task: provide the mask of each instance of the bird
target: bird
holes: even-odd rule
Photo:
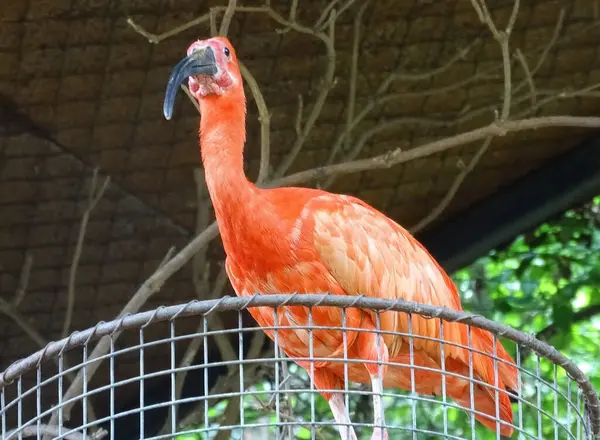
[[[219,36],[192,42],[183,58],[172,70],[166,88],[163,106],[164,118],[171,119],[178,90],[185,81],[200,110],[199,140],[206,182],[226,256],[225,268],[235,293],[242,297],[287,293],[345,295],[412,301],[459,311],[463,311],[457,288],[451,279],[424,247],[407,230],[378,210],[356,197],[305,187],[262,188],[249,181],[245,173],[243,156],[246,140],[246,98],[237,54],[228,38]],[[426,395],[441,395],[445,387],[446,395],[465,409],[474,408],[478,422],[506,437],[513,433],[511,401],[517,388],[518,374],[514,361],[492,334],[481,329],[454,322],[443,323],[443,359],[439,341],[442,330],[439,320],[392,311],[382,312],[353,308],[314,307],[310,317],[308,307],[282,306],[276,313],[268,307],[253,307],[248,310],[268,336],[296,363],[306,369],[316,388],[328,402],[342,439],[357,439],[343,396],[344,380],[371,385],[373,394],[373,440],[389,439],[382,399],[383,387],[400,388]],[[341,330],[315,328],[309,335],[306,326],[341,328],[343,319],[348,329],[344,338]],[[412,343],[404,336],[410,329],[415,336]],[[342,362],[345,357],[356,360],[345,368]],[[441,375],[442,365],[450,374]],[[273,329],[278,326],[277,341]],[[470,386],[470,377],[477,381]]]

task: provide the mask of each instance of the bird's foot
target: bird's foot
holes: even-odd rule
[[[388,433],[386,429],[384,428],[375,428],[372,435],[371,440],[388,440]]]
[[[357,437],[353,428],[344,402],[343,395],[339,393],[335,393],[330,399],[329,404],[335,419],[338,424],[338,432],[339,430],[341,440],[357,440]]]

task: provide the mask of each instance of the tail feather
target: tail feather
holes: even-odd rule
[[[494,345],[492,333],[472,327],[471,338],[471,347],[480,353],[473,352],[471,357],[467,349],[445,350],[444,369],[439,358],[440,350],[436,347],[431,350],[420,348],[413,348],[412,353],[409,344],[404,344],[389,359],[390,364],[384,375],[384,388],[401,388],[409,391],[413,390],[420,394],[441,396],[445,387],[446,395],[467,411],[474,409],[476,420],[495,432],[499,427],[501,435],[510,437],[513,432],[513,413],[511,405],[511,395],[518,387],[518,372],[515,363],[498,340]],[[370,379],[367,371],[362,365],[353,363],[349,367],[349,379],[354,382],[369,383]],[[332,362],[327,367],[339,377],[344,378],[343,362]],[[355,343],[349,354],[349,358],[361,358]],[[465,337],[461,344],[466,347],[466,325],[465,332],[454,332],[456,339]],[[473,405],[471,405],[471,375],[479,383],[473,382]],[[417,369],[409,368],[412,364],[423,368]],[[453,374],[442,374],[443,369]],[[494,353],[499,360],[494,362]],[[495,366],[498,372],[496,376]]]
[[[473,386],[473,406],[471,402],[471,397],[470,386],[467,385],[467,389],[449,389],[448,392],[450,398],[469,411],[473,408],[475,411],[475,419],[491,430],[496,431],[499,429],[502,436],[510,437],[513,432],[513,413],[509,396],[504,392],[498,392],[498,405],[496,404],[495,393],[490,394],[490,390],[479,385]],[[501,421],[505,423],[497,423]]]
[[[498,399],[498,413],[496,409],[496,390],[486,385],[473,383],[473,406],[471,402],[470,369],[468,364],[460,360],[447,357],[445,361],[445,370],[456,375],[445,375],[445,383],[446,395],[467,411],[475,410],[475,419],[493,431],[497,431],[496,420],[503,422],[499,424],[501,436],[510,436],[513,431],[513,413],[510,399],[502,382],[499,382]],[[414,389],[418,394],[442,396],[444,378],[441,373],[442,369],[438,362],[422,351],[415,351],[413,357],[414,364],[428,369],[415,369],[411,376],[411,368],[390,366],[384,379],[384,386],[402,388],[408,390]],[[391,360],[392,363],[411,364],[407,354],[403,353]],[[472,371],[475,380],[483,381],[476,371]],[[362,381],[366,381],[366,377],[361,377]],[[411,381],[414,376],[414,385]]]
[[[511,395],[514,395],[518,387],[518,371],[514,361],[497,339],[494,344],[494,336],[489,332],[472,326],[471,331],[471,344],[473,349],[482,353],[472,353],[473,367],[473,376],[489,385],[475,384],[473,386],[475,410],[487,415],[476,414],[476,419],[491,430],[497,430],[497,406],[500,420],[513,425],[513,415],[511,405]],[[451,397],[462,406],[471,409],[471,386],[464,390],[453,390]],[[457,361],[464,364],[454,366],[459,370],[463,368],[463,372],[455,371],[469,378],[470,373],[468,357],[466,362]],[[500,433],[505,436],[510,436],[514,429],[510,426],[500,424]],[[496,404],[496,394],[499,398]]]
[[[489,332],[478,328],[472,328],[472,336],[473,348],[489,354],[489,357],[484,355],[491,367],[490,376],[491,381],[486,381],[493,385],[495,380],[494,371],[494,353],[499,360],[495,363],[498,369],[498,380],[508,389],[513,390],[517,390],[518,386],[518,372],[515,361],[508,355],[500,341],[496,341],[495,348],[493,340],[494,336]]]
[[[499,341],[494,344],[494,337],[490,332],[472,327],[471,332],[471,341],[472,353],[469,357],[469,349],[457,350],[445,357],[444,367],[448,371],[461,376],[446,375],[446,392],[449,397],[468,411],[472,408],[476,411],[475,418],[486,427],[496,431],[498,417],[501,422],[499,426],[501,435],[510,436],[513,431],[513,414],[510,395],[518,388],[518,371],[514,362]],[[442,395],[442,377],[440,373],[422,370],[415,377],[415,391],[422,394]],[[388,372],[390,385],[411,390],[411,382],[408,368],[392,368]],[[414,364],[436,370],[442,370],[438,358],[427,353],[423,350],[415,350],[413,357]],[[408,348],[403,347],[391,362],[411,363],[407,352]],[[470,380],[471,374],[474,379],[482,383],[473,383],[473,397],[474,409],[471,403],[471,391]],[[466,346],[466,326],[465,328],[463,345]],[[494,362],[494,355],[499,359]],[[472,360],[472,369],[469,365]]]

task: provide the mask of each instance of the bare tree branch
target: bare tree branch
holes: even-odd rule
[[[291,23],[292,22],[296,21],[296,16],[298,4],[298,0],[293,0],[291,1],[290,10],[288,15],[288,19]],[[277,30],[277,33],[282,34],[289,32],[291,29],[288,25],[287,27]]]
[[[184,92],[196,109],[197,109],[198,113],[200,113],[200,109],[199,105],[197,101],[193,96],[190,91],[188,87],[182,84],[181,83],[180,87]]]
[[[381,132],[401,127],[406,125],[410,126],[421,125],[432,127],[447,128],[458,126],[476,117],[496,109],[494,105],[487,105],[462,114],[453,120],[448,120],[428,118],[403,117],[386,120],[365,131],[352,148],[344,157],[341,163],[346,163],[355,159],[361,153],[365,146],[373,137]],[[334,174],[328,179],[323,187],[328,187],[332,185],[338,175]],[[526,98],[519,98],[518,103]]]
[[[220,297],[227,284],[228,278],[223,266],[211,287],[209,277],[209,265],[206,260],[207,246],[197,252],[193,258],[193,283],[197,296],[200,300]],[[200,235],[206,228],[210,219],[210,200],[207,196],[206,187],[202,171],[196,167],[194,174],[196,186],[197,200],[196,229]],[[176,375],[175,384],[175,400],[179,402],[187,374],[186,367],[190,366],[203,344],[203,338],[193,338],[190,342],[179,365],[179,371]],[[228,334],[214,334],[214,339],[223,361],[233,361],[237,359],[236,351],[228,338]],[[239,399],[230,399],[227,404],[226,415],[227,424],[234,424],[237,420],[238,415]],[[219,314],[212,314],[209,318],[209,325],[219,330],[225,329]],[[170,412],[161,430],[161,434],[167,434],[172,426],[172,412]],[[226,439],[230,431],[224,430],[217,434],[217,439]],[[205,324],[201,321],[195,333],[202,333]],[[238,366],[230,366],[228,370],[228,375],[232,375],[234,370],[237,372]],[[238,382],[229,382],[232,386]],[[176,415],[178,406],[176,403],[175,410]]]
[[[231,20],[236,10],[237,0],[230,0],[224,14],[219,31],[219,36],[227,36]]]
[[[31,325],[25,317],[18,312],[16,308],[2,298],[0,298],[0,312],[15,322],[28,337],[32,340],[42,349],[46,347],[49,342],[41,334],[35,327]],[[92,404],[88,403],[87,408],[87,412],[88,420],[92,421],[95,420],[95,415]],[[64,374],[72,386],[77,377],[71,372],[69,372]],[[63,356],[62,370],[68,370],[70,367],[69,363],[65,356]],[[57,358],[53,358],[53,362],[58,366],[59,362]],[[57,421],[53,421],[49,425],[55,425]]]
[[[493,139],[492,137],[487,137],[470,162],[459,174],[454,181],[444,197],[432,211],[415,225],[409,229],[411,233],[416,234],[427,226],[439,216],[450,204],[456,195],[466,177],[476,166],[489,147]]]
[[[302,129],[301,135],[297,137],[290,151],[278,168],[274,174],[274,178],[278,178],[284,175],[293,163],[301,150],[322,111],[324,105],[330,92],[334,85],[334,79],[336,63],[336,54],[334,45],[335,39],[335,26],[336,14],[333,8],[330,13],[329,24],[329,31],[327,36],[317,33],[313,34],[324,42],[327,54],[327,63],[326,72],[321,81],[321,85],[320,90],[310,113]]]
[[[502,61],[504,76],[504,89],[501,112],[498,119],[501,123],[509,119],[511,108],[511,101],[513,92],[512,87],[512,60],[510,52],[510,37],[516,21],[520,4],[519,0],[514,1],[513,8],[508,23],[503,31],[498,31],[488,10],[485,0],[480,0],[479,5],[476,0],[472,0],[477,13],[487,25],[494,38],[500,46],[502,57]],[[467,176],[476,166],[491,144],[493,137],[490,136],[485,139],[482,145],[470,162],[457,176],[446,194],[434,209],[411,229],[411,232],[415,233],[421,230],[441,215],[450,204],[458,192],[463,182]],[[517,55],[521,61],[526,71],[526,75],[530,74],[525,61],[520,51],[517,51]],[[535,100],[533,93],[531,98]]]
[[[127,23],[138,33],[147,38],[150,43],[157,44],[166,39],[172,37],[200,24],[210,21],[211,14],[226,11],[228,7],[220,6],[210,8],[210,12],[159,35],[155,35],[148,32],[130,18],[127,19]],[[321,31],[316,31],[312,28],[307,27],[296,22],[287,20],[268,5],[250,7],[236,6],[234,12],[247,13],[264,13],[276,22],[284,26],[303,34],[311,35],[322,40],[324,43],[329,37]]]
[[[24,263],[21,270],[18,285],[11,305],[14,309],[18,308],[21,303],[25,297],[28,287],[31,271],[33,263],[33,256],[28,250],[25,255]]]
[[[354,119],[354,112],[356,100],[356,94],[358,70],[359,48],[360,47],[361,35],[362,18],[367,7],[370,5],[371,1],[367,0],[361,6],[355,17],[354,24],[353,44],[349,82],[349,87],[347,108],[345,134],[345,146],[347,151],[349,149],[352,135],[352,123]],[[338,152],[332,148],[328,164],[331,163]]]
[[[295,132],[298,138],[301,134],[302,130],[302,119],[304,108],[304,103],[302,94],[298,94],[298,105],[294,128],[295,128]]]
[[[105,177],[104,181],[99,186],[98,181],[98,175],[99,171],[96,167],[93,172],[91,183],[89,190],[87,205],[82,216],[76,245],[70,268],[69,275],[66,313],[65,315],[61,337],[64,338],[68,336],[72,320],[75,302],[75,292],[77,271],[86,236],[87,226],[92,212],[103,195],[110,181],[110,176]]]
[[[44,348],[49,342],[29,323],[27,319],[18,312],[15,307],[4,299],[0,297],[0,311],[9,318],[13,320],[29,338],[35,342],[40,348]]]
[[[529,68],[529,66],[525,57],[520,49],[517,49],[516,53],[522,68],[524,72],[525,77],[530,90],[531,108],[535,107],[537,99],[536,89],[532,74]]]
[[[331,165],[335,159],[342,145],[347,144],[347,139],[351,134],[353,129],[360,123],[376,108],[386,103],[402,99],[414,95],[423,95],[424,92],[387,93],[390,86],[397,80],[408,81],[418,81],[430,79],[446,71],[459,60],[463,59],[466,55],[480,40],[476,39],[448,60],[445,64],[440,67],[427,72],[415,73],[403,73],[396,71],[390,73],[380,86],[374,96],[363,108],[360,113],[349,122],[347,121],[345,128],[341,131],[333,144],[327,164]],[[469,83],[480,79],[480,75],[475,75],[466,81],[462,82],[457,86],[453,85],[437,89],[428,89],[427,94],[444,93],[461,87]],[[355,152],[345,157],[344,160],[354,159],[357,156],[364,145],[364,142],[360,147],[355,148]],[[326,187],[332,184],[336,180],[332,178],[323,186]]]
[[[244,78],[250,89],[257,107],[258,113],[258,120],[260,124],[261,136],[261,150],[259,172],[256,184],[261,185],[268,178],[270,159],[270,114],[261,90],[255,78],[247,67],[241,62],[239,62],[240,70]]]
[[[210,33],[211,36],[215,36],[218,35],[216,20],[216,15],[218,11],[214,8],[211,8],[209,13]]]
[[[196,294],[199,299],[208,299],[210,288],[210,264],[207,260],[206,256],[208,248],[207,246],[195,253],[192,260],[192,268],[193,270],[192,279]],[[201,234],[209,224],[211,220],[211,205],[205,183],[203,171],[199,168],[194,168],[194,178],[196,186],[197,201],[196,216],[196,228],[197,234]]]
[[[486,126],[426,144],[404,152],[399,149],[392,150],[387,153],[372,157],[334,165],[320,167],[296,173],[271,182],[267,187],[291,186],[310,181],[336,175],[348,174],[370,170],[384,169],[419,158],[429,156],[462,145],[483,139],[489,136],[504,136],[508,133],[539,129],[554,126],[580,128],[600,128],[600,117],[580,117],[564,115],[566,116],[550,116],[507,121],[500,124],[495,122]]]
[[[0,312],[10,319],[37,345],[42,349],[49,343],[36,328],[18,311],[18,307],[26,297],[33,262],[33,258],[30,253],[26,253],[25,259],[20,274],[19,282],[12,301],[7,301],[0,296]],[[92,420],[96,419],[92,405],[88,405],[88,417]],[[70,365],[65,356],[63,359],[63,369],[68,370]],[[71,383],[74,379],[75,375],[70,372],[64,375]],[[54,359],[54,363],[58,366],[58,359]]]
[[[19,438],[38,437],[40,433],[45,436],[60,437],[66,440],[100,440],[107,436],[109,432],[104,429],[100,429],[93,434],[87,436],[77,432],[71,433],[66,435],[62,433],[58,426],[42,424],[39,426],[26,426],[19,430],[15,430],[7,432],[7,437],[10,438],[14,436]],[[67,428],[62,428],[63,432]]]
[[[571,325],[593,318],[595,316],[600,314],[600,304],[595,304],[586,307],[574,313],[571,318]],[[556,323],[552,323],[547,326],[535,334],[536,339],[546,342],[560,331],[560,326]],[[532,353],[532,351],[528,349],[521,349],[520,358],[523,363]]]
[[[171,248],[168,252],[163,261],[155,273],[147,279],[120,312],[117,319],[129,314],[138,312],[151,296],[159,290],[169,277],[182,267],[194,253],[191,251],[189,257],[177,255],[171,258],[175,248]],[[84,369],[80,369],[78,373],[62,398],[65,402],[62,408],[63,416],[65,421],[69,421],[72,408],[76,402],[74,398],[82,393],[83,389],[83,379]],[[110,351],[110,337],[103,337],[98,343],[88,358],[89,364],[86,370],[88,383],[102,363],[91,361],[105,355]],[[199,243],[209,239],[212,232],[210,226],[203,236],[195,238]],[[56,425],[58,417],[58,412],[54,412],[49,425]],[[116,332],[113,336],[114,339],[118,338],[121,332]],[[216,224],[213,232],[217,231]],[[88,409],[92,407],[88,404]],[[181,261],[185,258],[185,262]]]
[[[504,92],[502,109],[499,120],[503,121],[508,118],[510,110],[510,102],[512,94],[512,85],[511,58],[509,44],[509,39],[517,17],[520,3],[520,0],[515,0],[509,21],[504,31],[498,31],[489,11],[485,0],[470,0],[479,16],[481,21],[487,25],[494,38],[500,46],[502,54],[502,63],[504,74]]]

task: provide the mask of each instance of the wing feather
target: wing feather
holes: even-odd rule
[[[324,195],[311,200],[304,209],[312,211],[312,215],[302,215],[306,219],[305,230],[312,239],[312,243],[321,260],[348,295],[362,294],[378,298],[399,299],[455,309],[462,310],[457,290],[447,275],[423,247],[405,229],[362,201],[348,196]],[[431,337],[440,337],[439,320],[413,316],[411,320],[413,334]],[[409,324],[407,315],[387,311],[381,317],[382,331],[407,332]],[[462,333],[449,324],[444,326],[445,339],[460,343],[466,342]],[[439,345],[429,341],[415,340],[415,346],[427,350],[432,357],[439,358]],[[402,342],[390,336],[386,340],[392,356],[400,350]]]

